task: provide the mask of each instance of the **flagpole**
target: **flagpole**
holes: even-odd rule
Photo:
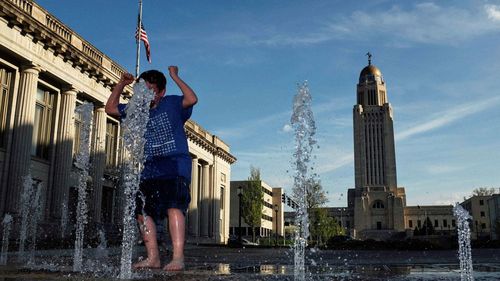
[[[136,32],[137,32],[136,41],[136,60],[135,77],[138,77],[139,75],[140,55],[140,39],[141,35],[140,34],[141,30],[142,18],[142,0],[139,0],[139,7],[138,22]]]

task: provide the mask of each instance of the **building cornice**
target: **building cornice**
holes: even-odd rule
[[[192,120],[187,120],[185,127],[185,131],[188,139],[197,145],[225,161],[230,164],[235,163],[237,159],[228,151],[228,147],[222,143],[222,141],[215,136],[211,134],[205,130]]]
[[[72,63],[73,67],[81,69],[82,73],[86,73],[91,78],[101,83],[105,86],[111,88],[116,84],[120,77],[126,70],[119,65],[104,54],[36,3],[30,0],[0,0],[0,17],[4,18],[10,27],[18,27],[23,35],[28,36],[36,43],[42,44],[44,48],[53,52],[54,56],[60,56],[65,61]]]

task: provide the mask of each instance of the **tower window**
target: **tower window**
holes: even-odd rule
[[[380,201],[376,201],[375,203],[374,201],[373,208],[376,209],[382,209],[384,208],[384,204]]]

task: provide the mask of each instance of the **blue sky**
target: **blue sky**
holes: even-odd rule
[[[144,0],[144,25],[150,39],[153,64],[147,64],[142,56],[141,71],[152,68],[166,70],[169,65],[179,65],[181,77],[190,84],[199,96],[192,118],[203,127],[229,144],[232,154],[239,159],[232,167],[232,180],[244,180],[250,175],[250,164],[260,169],[262,179],[272,186],[282,186],[290,192],[292,183],[291,165],[294,146],[293,132],[289,130],[293,96],[297,93],[297,84],[307,80],[313,100],[313,110],[317,127],[316,139],[320,147],[314,151],[315,165],[324,188],[328,192],[329,206],[346,206],[346,190],[354,185],[352,121],[352,109],[355,102],[356,85],[361,69],[367,65],[367,51],[373,54],[372,62],[382,71],[386,82],[389,101],[393,106],[396,143],[398,185],[406,187],[407,205],[451,204],[462,199],[478,187],[500,187],[500,1],[376,1],[214,0],[208,1]],[[38,0],[38,3],[103,52],[133,73],[135,65],[135,43],[134,38],[138,1],[122,0],[99,1],[95,0],[71,1]],[[175,86],[170,85],[170,94],[180,93]]]

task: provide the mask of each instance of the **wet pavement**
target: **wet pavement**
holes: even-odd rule
[[[459,263],[456,250],[444,251],[398,251],[322,250],[308,249],[306,263],[308,280],[460,280]],[[132,273],[132,280],[293,280],[293,251],[289,248],[231,248],[219,246],[206,246],[186,245],[186,270],[178,273],[168,273],[161,270],[141,270]],[[120,248],[108,249],[85,249],[83,268],[81,272],[72,272],[73,250],[60,250],[36,251],[31,261],[18,261],[17,253],[9,253],[7,266],[0,266],[0,281],[55,280],[118,280],[119,272]],[[474,280],[500,280],[500,249],[473,249]],[[134,255],[137,258],[144,255],[144,247],[136,247]],[[169,259],[169,252],[162,252],[162,261],[164,265]]]

